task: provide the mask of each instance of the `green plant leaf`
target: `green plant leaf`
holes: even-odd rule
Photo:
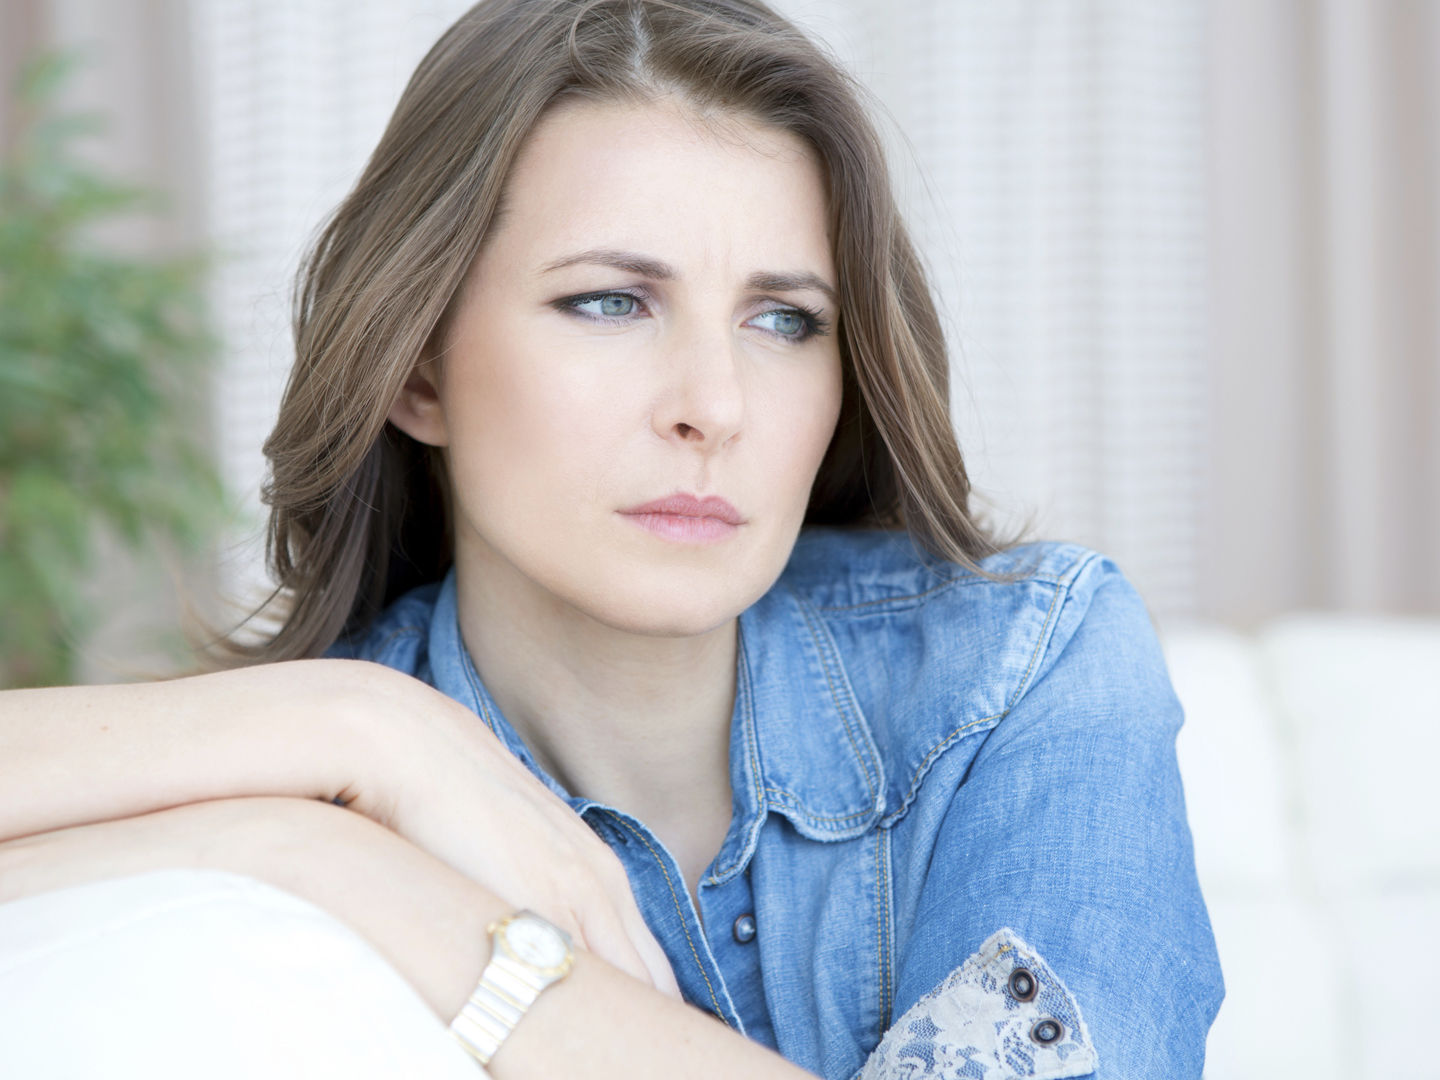
[[[22,124],[10,155],[0,166],[0,612],[0,685],[38,685],[71,679],[75,635],[86,623],[77,585],[90,565],[95,530],[105,527],[140,552],[163,540],[194,547],[213,531],[223,505],[221,487],[193,417],[205,397],[207,369],[214,354],[202,290],[206,261],[195,256],[150,261],[99,250],[89,239],[94,225],[119,215],[154,211],[163,203],[151,193],[116,182],[77,160],[73,144],[100,129],[101,117],[57,112],[54,96],[75,66],[72,58],[51,55],[29,64],[16,92]]]

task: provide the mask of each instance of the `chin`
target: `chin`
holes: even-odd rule
[[[615,630],[645,636],[675,638],[701,636],[727,624],[757,600],[768,589],[774,578],[757,581],[738,574],[713,571],[684,574],[657,574],[652,567],[648,572],[617,574],[604,578],[605,588],[590,591],[575,605],[591,618]]]

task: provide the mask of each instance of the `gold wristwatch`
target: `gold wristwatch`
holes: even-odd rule
[[[482,1064],[486,1066],[543,990],[567,976],[573,964],[573,950],[568,934],[531,911],[521,911],[488,926],[493,952],[477,987],[450,1025],[451,1034]]]

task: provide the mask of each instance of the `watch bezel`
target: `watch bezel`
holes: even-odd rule
[[[503,953],[506,958],[527,970],[547,979],[557,980],[567,975],[573,966],[574,952],[572,940],[566,932],[533,911],[523,910],[490,925],[489,930],[495,949]],[[519,956],[511,946],[507,936],[510,925],[521,920],[533,921],[557,936],[565,948],[565,956],[557,966],[539,966]]]

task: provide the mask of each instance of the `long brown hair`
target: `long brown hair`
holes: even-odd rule
[[[733,113],[794,133],[816,150],[829,184],[845,387],[841,418],[812,490],[806,523],[902,525],[934,555],[971,567],[995,547],[968,511],[969,485],[948,410],[948,363],[940,323],[923,271],[894,204],[882,147],[851,78],[797,28],[753,0],[482,0],[446,32],[419,65],[360,180],[314,243],[297,283],[294,316],[296,358],[274,432],[264,446],[272,471],[264,496],[271,508],[267,552],[285,609],[284,625],[264,643],[233,648],[248,661],[317,656],[342,634],[359,632],[385,604],[412,586],[442,576],[451,558],[442,459],[387,423],[387,412],[413,367],[432,343],[492,222],[516,154],[542,114],[563,97],[630,101],[677,95],[701,110]]]

